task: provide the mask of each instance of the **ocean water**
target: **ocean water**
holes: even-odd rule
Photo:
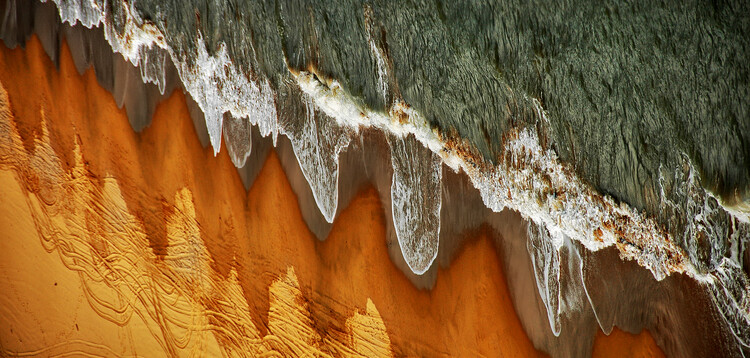
[[[576,335],[597,326],[607,333],[616,325],[635,331],[648,327],[669,355],[704,355],[714,345],[723,355],[740,356],[750,350],[750,249],[750,70],[749,52],[750,5],[743,1],[652,4],[648,1],[591,3],[576,1],[409,2],[191,1],[1,1],[0,34],[8,47],[20,46],[31,33],[37,33],[54,60],[63,37],[70,44],[79,72],[93,65],[100,83],[125,107],[135,131],[146,127],[157,103],[177,88],[189,94],[196,128],[215,153],[225,148],[249,186],[263,153],[275,145],[289,171],[298,172],[295,188],[307,223],[321,240],[362,181],[374,182],[386,206],[393,259],[417,285],[429,288],[439,265],[448,266],[461,230],[487,224],[499,232],[519,230],[527,242],[502,242],[508,265],[530,268],[508,278],[517,295],[532,286],[535,303],[545,311],[541,325],[533,307],[515,301],[525,328],[536,345],[562,357],[586,352],[586,343],[575,342]],[[695,302],[674,293],[687,288],[697,292]],[[709,339],[695,324],[702,320],[714,331]],[[502,223],[510,216],[523,223],[521,229]]]

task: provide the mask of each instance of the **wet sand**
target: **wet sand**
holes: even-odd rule
[[[665,357],[664,353],[659,349],[653,338],[647,331],[643,331],[636,335],[615,328],[608,337],[602,331],[598,331],[594,344],[592,356],[597,358],[614,357],[631,357],[635,358],[658,357]]]
[[[306,227],[296,199],[276,154],[272,150],[251,190],[246,191],[225,149],[215,158],[210,148],[202,148],[189,116],[185,96],[178,90],[157,107],[152,124],[139,134],[131,130],[124,110],[118,109],[111,95],[99,86],[91,69],[79,76],[66,45],[61,46],[59,69],[55,68],[34,36],[24,50],[0,48],[1,107],[10,108],[0,119],[0,227],[5,238],[0,247],[0,291],[13,293],[2,296],[0,342],[5,353],[38,351],[44,354],[81,352],[111,355],[160,353],[185,355],[192,351],[232,354],[337,355],[442,355],[537,356],[514,311],[499,258],[487,231],[473,232],[448,269],[440,269],[435,287],[429,291],[417,290],[391,261],[386,248],[384,211],[375,188],[365,186],[337,219],[327,239],[320,243]],[[661,353],[647,332],[636,336],[616,330],[609,337],[599,334],[594,347],[596,356]]]

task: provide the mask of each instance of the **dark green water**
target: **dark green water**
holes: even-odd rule
[[[497,158],[503,132],[516,123],[537,121],[528,99],[537,98],[549,115],[551,144],[563,160],[570,162],[583,177],[600,190],[641,209],[654,210],[659,166],[669,169],[681,167],[681,155],[687,155],[701,173],[702,184],[727,200],[746,199],[750,177],[750,70],[749,52],[750,8],[747,2],[605,2],[563,1],[433,2],[271,2],[139,1],[134,3],[144,19],[155,21],[177,52],[189,52],[198,29],[203,35],[209,52],[225,42],[231,58],[248,73],[261,72],[278,87],[288,73],[283,55],[291,67],[303,69],[312,63],[320,72],[340,81],[349,92],[362,98],[371,107],[385,109],[386,104],[378,93],[376,68],[367,40],[364,7],[370,7],[378,45],[385,49],[393,70],[391,79],[405,100],[427,117],[432,125],[445,131],[454,130],[472,143],[489,162]]]

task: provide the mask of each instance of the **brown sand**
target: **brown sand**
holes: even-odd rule
[[[665,357],[664,353],[659,349],[651,335],[647,331],[643,331],[636,335],[620,330],[615,328],[608,337],[603,332],[599,331],[594,344],[592,356],[596,358],[615,357],[631,357],[635,358],[658,357]]]
[[[24,50],[2,48],[0,62],[0,110],[9,106],[12,112],[0,116],[0,234],[4,237],[0,251],[0,291],[13,293],[0,296],[0,344],[5,352],[128,354],[185,354],[198,351],[235,354],[440,355],[540,356],[525,334],[514,311],[498,256],[486,232],[479,231],[464,247],[448,270],[441,270],[433,291],[418,291],[390,261],[386,246],[383,211],[375,189],[366,187],[338,217],[326,242],[318,242],[303,223],[298,203],[273,151],[247,194],[225,150],[214,158],[211,149],[201,147],[189,116],[184,96],[178,91],[158,107],[151,126],[138,135],[131,130],[124,111],[117,108],[111,95],[99,86],[91,69],[81,76],[75,70],[67,46],[63,44],[57,71],[34,36]],[[644,346],[630,353],[660,352],[647,332],[636,336],[617,331],[597,339],[596,352],[614,352]]]

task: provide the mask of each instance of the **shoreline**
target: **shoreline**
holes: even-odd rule
[[[205,246],[207,271],[223,282],[235,276],[260,338],[273,331],[274,301],[269,299],[269,288],[291,277],[290,266],[305,305],[300,309],[309,320],[309,332],[322,338],[310,341],[312,346],[338,347],[335,343],[354,341],[357,335],[348,320],[363,311],[368,318],[380,316],[390,344],[389,351],[397,355],[474,354],[500,352],[518,356],[537,355],[514,310],[499,256],[485,228],[462,244],[448,269],[439,268],[435,285],[431,291],[418,290],[391,261],[386,244],[384,216],[378,193],[371,185],[361,190],[335,221],[327,239],[320,243],[305,225],[296,199],[275,150],[271,150],[250,190],[246,191],[225,149],[214,158],[212,149],[202,147],[191,121],[184,95],[178,90],[157,106],[151,125],[138,134],[131,129],[125,111],[117,108],[111,95],[99,86],[90,68],[80,77],[72,62],[67,44],[61,47],[59,69],[55,69],[34,35],[24,50],[2,48],[0,81],[6,90],[25,150],[30,154],[44,130],[44,117],[49,128],[49,142],[63,173],[74,173],[77,167],[76,148],[80,148],[82,163],[89,181],[103,191],[115,179],[128,212],[139,222],[156,262],[170,261],[171,235],[169,222],[176,212],[184,212],[194,205],[195,228]],[[609,341],[613,346],[628,340],[655,345],[648,332],[636,336],[621,332],[603,339],[600,333],[596,342]],[[39,96],[30,95],[28,85],[32,81],[38,84]],[[32,238],[37,232],[25,232]]]

